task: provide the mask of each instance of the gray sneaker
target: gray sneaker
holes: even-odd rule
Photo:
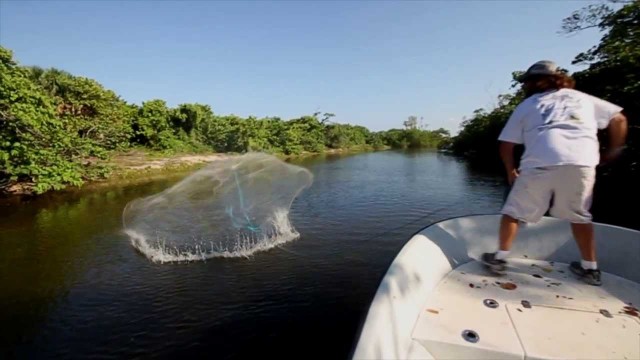
[[[484,253],[481,259],[483,264],[492,272],[503,276],[506,272],[506,268],[507,262],[504,260],[499,260],[495,258],[496,253]]]
[[[595,270],[591,269],[584,269],[580,262],[575,261],[570,264],[570,270],[579,277],[585,282],[591,285],[598,286],[602,285],[601,278],[601,271],[598,269]]]

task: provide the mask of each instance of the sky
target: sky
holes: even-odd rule
[[[20,64],[59,68],[78,75],[95,79],[130,103],[137,103],[158,98],[166,100],[169,106],[190,102],[209,104],[216,114],[275,116],[287,119],[319,111],[334,113],[336,122],[363,125],[373,130],[398,129],[409,115],[417,115],[431,129],[442,127],[456,133],[462,118],[478,108],[492,108],[498,94],[510,92],[511,71],[524,70],[535,61],[547,58],[572,71],[580,70],[570,64],[575,55],[595,45],[602,36],[596,29],[570,36],[558,34],[562,19],[591,2],[583,1],[325,1],[318,2],[286,1],[223,2],[219,1],[22,1],[0,0],[0,45],[10,49]]]

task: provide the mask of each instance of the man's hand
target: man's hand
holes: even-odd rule
[[[507,173],[508,179],[509,184],[512,185],[515,181],[519,174],[515,167],[514,156],[514,148],[516,145],[515,143],[505,142],[500,142],[500,156],[505,166],[505,169]]]
[[[519,172],[515,169],[514,169],[509,172],[508,173],[508,181],[509,185],[513,185],[513,184],[518,176],[519,176]]]
[[[622,153],[624,148],[625,147],[619,147],[617,148],[609,149],[601,155],[599,165],[605,165],[610,163],[617,159]]]

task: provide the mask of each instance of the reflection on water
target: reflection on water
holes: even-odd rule
[[[314,184],[293,203],[290,220],[301,234],[301,239],[247,259],[221,259],[185,264],[154,264],[135,251],[121,230],[121,211],[129,200],[161,191],[177,181],[183,174],[151,183],[49,196],[22,203],[3,203],[0,207],[0,350],[11,356],[37,357],[98,355],[109,357],[196,355],[223,358],[234,356],[294,355],[294,348],[313,348],[319,357],[344,358],[350,350],[358,327],[382,275],[397,252],[412,233],[432,222],[454,216],[497,212],[502,201],[503,179],[469,170],[459,159],[432,152],[388,152],[352,155],[329,155],[290,160],[314,172]]]

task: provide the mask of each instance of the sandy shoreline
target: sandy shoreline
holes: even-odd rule
[[[180,155],[158,158],[149,157],[146,153],[132,151],[128,153],[120,154],[113,157],[110,161],[110,163],[114,164],[116,171],[130,171],[156,169],[161,169],[174,166],[185,165],[191,165],[207,163],[225,158],[233,155],[216,153],[212,154],[204,154]]]

